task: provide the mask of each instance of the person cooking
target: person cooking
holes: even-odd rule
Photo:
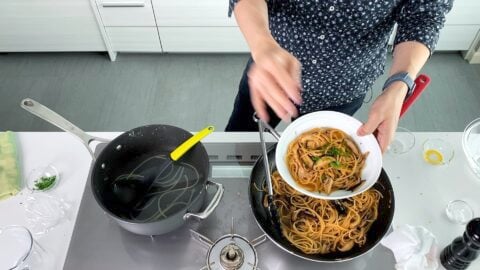
[[[257,131],[258,127],[252,118],[254,111],[262,119],[275,126],[282,120],[286,122],[303,114],[320,110],[333,110],[353,115],[361,106],[366,93],[384,71],[388,41],[396,22],[398,26],[394,42],[393,59],[388,78],[383,87],[383,91],[372,104],[367,121],[358,130],[359,135],[375,134],[382,151],[386,150],[396,130],[403,101],[412,93],[414,86],[413,81],[435,48],[446,15],[452,7],[453,0],[268,0],[230,0],[229,17],[233,10],[239,26],[250,48],[251,55],[241,79],[232,114],[225,131]]]

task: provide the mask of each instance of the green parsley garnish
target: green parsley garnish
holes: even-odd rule
[[[323,152],[324,151],[329,148],[331,144],[327,143],[325,144],[318,149],[319,150]]]
[[[330,164],[331,167],[336,168],[337,168],[337,169],[341,167],[341,163],[338,161],[332,161]]]
[[[311,159],[315,162],[319,160],[321,158],[317,156],[312,156]]]
[[[35,186],[34,190],[44,190],[48,189],[55,183],[56,177],[57,176],[53,176],[49,177],[42,177],[38,180],[34,181],[34,186]]]
[[[332,147],[327,151],[327,155],[332,156],[338,156],[343,155],[343,151],[340,149],[336,147]]]

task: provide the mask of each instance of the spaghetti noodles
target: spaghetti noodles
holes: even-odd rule
[[[296,247],[307,254],[319,253],[323,254],[337,251],[344,252],[350,250],[356,245],[361,246],[365,244],[367,239],[366,235],[373,222],[377,219],[378,213],[378,207],[381,196],[380,192],[373,188],[353,197],[340,201],[347,210],[345,214],[340,214],[331,201],[318,199],[301,194],[289,186],[281,177],[276,170],[272,175],[272,183],[274,194],[274,202],[278,209],[278,214],[280,221],[282,232],[285,238]],[[264,206],[268,205],[265,199]]]
[[[332,128],[315,128],[300,135],[289,145],[286,157],[289,171],[296,182],[301,186],[309,191],[322,192],[329,194],[337,190],[352,190],[362,184],[361,173],[368,153],[362,154],[353,140],[346,134],[340,130]]]
[[[184,208],[188,208],[195,196],[202,187],[199,183],[201,178],[199,173],[193,165],[182,162],[169,163],[167,168],[160,172],[156,171],[167,162],[170,162],[169,157],[162,155],[155,155],[146,159],[130,172],[126,174],[119,175],[112,183],[113,186],[120,181],[128,182],[132,182],[132,186],[141,181],[145,181],[145,177],[155,177],[147,190],[147,191],[134,206],[127,210],[127,218],[137,222],[151,222],[166,218],[177,213]]]

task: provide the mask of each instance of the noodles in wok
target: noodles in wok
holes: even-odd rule
[[[338,251],[342,252],[350,250],[356,245],[361,246],[365,244],[367,239],[367,233],[369,229],[378,216],[378,207],[381,196],[380,192],[372,188],[360,194],[350,198],[345,199],[340,202],[346,209],[346,213],[339,213],[331,201],[318,199],[301,194],[289,186],[281,177],[276,170],[272,175],[272,183],[274,194],[274,202],[278,209],[278,216],[280,220],[282,232],[285,238],[304,253],[309,254],[319,253],[323,254]],[[266,199],[263,204],[267,206]]]

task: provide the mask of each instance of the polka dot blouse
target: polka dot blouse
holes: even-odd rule
[[[395,24],[399,24],[394,44],[406,41],[418,41],[427,46],[432,52],[438,40],[439,30],[443,27],[446,13],[451,9],[453,0],[274,0],[267,1],[269,16],[270,31],[277,42],[296,57],[302,63],[303,103],[300,109],[301,114],[348,103],[365,95],[374,82],[384,71],[388,40]],[[235,4],[240,0],[230,0],[230,16]]]

